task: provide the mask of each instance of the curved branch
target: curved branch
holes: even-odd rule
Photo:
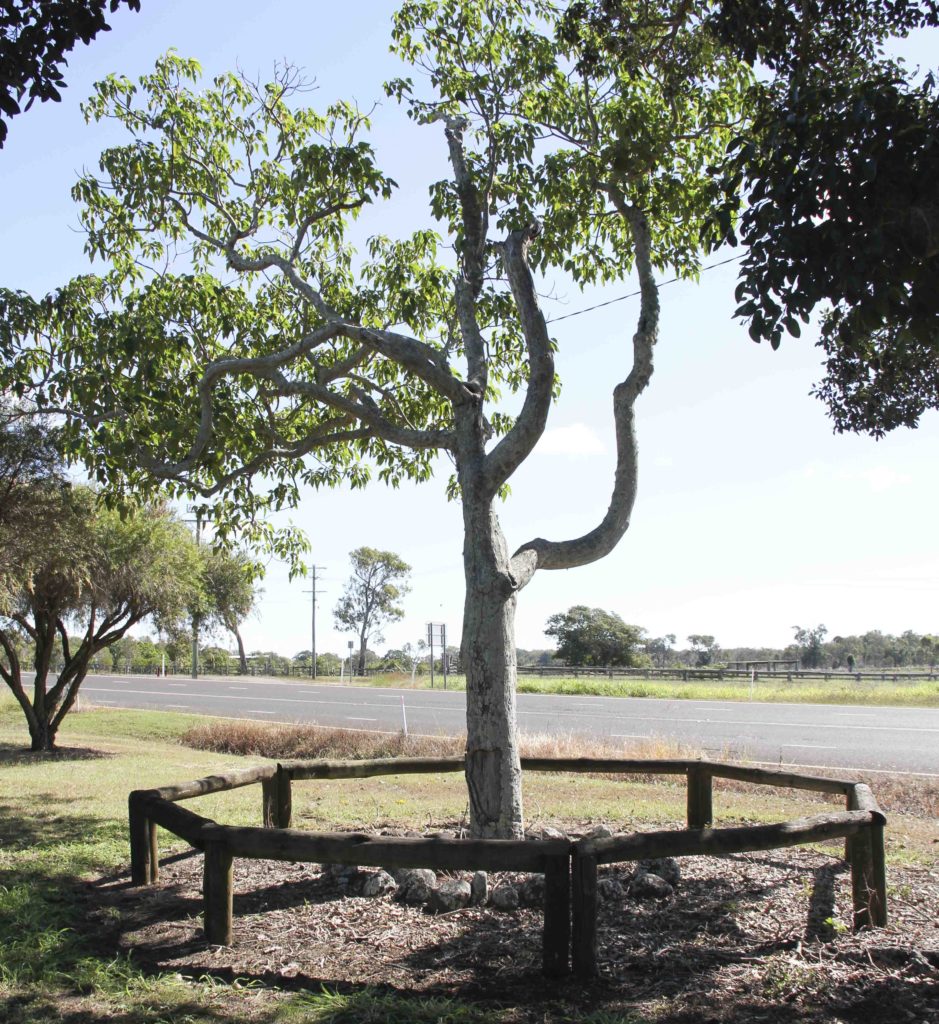
[[[528,456],[544,432],[552,399],[555,373],[554,360],[549,333],[538,300],[527,258],[528,247],[540,231],[540,225],[536,223],[525,229],[512,232],[503,245],[503,259],[527,346],[529,366],[529,377],[524,404],[512,428],[486,457],[483,468],[485,484],[493,495]]]
[[[485,395],[488,373],[485,348],[476,313],[476,302],[482,287],[485,268],[486,233],[486,213],[466,162],[463,138],[468,122],[463,117],[447,118],[445,131],[456,188],[460,202],[463,236],[459,251],[462,274],[457,279],[455,289],[455,303],[467,360],[468,381],[479,396]]]
[[[537,538],[520,547],[511,558],[510,569],[517,589],[524,587],[538,569],[563,569],[591,563],[603,557],[612,550],[628,529],[637,491],[637,446],[634,410],[635,402],[649,382],[653,371],[653,349],[658,336],[659,318],[659,299],[651,262],[651,239],[646,217],[641,211],[627,203],[619,190],[605,187],[617,208],[630,225],[635,245],[635,263],[641,287],[640,315],[633,339],[633,364],[628,377],[614,388],[614,417],[617,453],[617,462],[611,501],[603,520],[595,529],[576,539],[559,543]]]

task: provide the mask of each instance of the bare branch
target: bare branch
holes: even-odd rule
[[[612,550],[628,529],[637,491],[637,446],[634,411],[635,402],[647,385],[653,372],[653,349],[658,336],[659,316],[659,299],[651,262],[651,240],[645,213],[627,203],[622,193],[615,186],[605,185],[605,189],[619,212],[630,225],[635,245],[635,263],[640,282],[641,300],[639,320],[633,338],[633,364],[628,377],[614,388],[614,417],[617,457],[613,491],[609,507],[601,523],[593,530],[579,538],[563,542],[552,542],[538,537],[519,548],[511,558],[511,572],[518,589],[524,587],[538,569],[563,569],[591,563],[603,557]]]
[[[524,404],[512,428],[485,459],[484,478],[490,493],[495,494],[498,489],[530,454],[544,431],[552,399],[555,371],[551,343],[544,317],[541,311],[527,259],[528,247],[540,231],[540,225],[535,224],[524,230],[512,232],[503,244],[503,259],[525,338],[528,352],[529,376]]]

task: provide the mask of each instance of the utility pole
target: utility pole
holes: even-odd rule
[[[316,618],[317,594],[326,592],[317,590],[317,570],[323,571],[325,567],[317,567],[315,564],[312,568],[312,589],[303,591],[312,595],[311,625],[311,662],[310,677],[315,680],[317,676],[316,630]]]

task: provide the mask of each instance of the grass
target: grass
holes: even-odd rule
[[[919,681],[906,683],[874,682],[856,682],[852,680],[811,680],[787,682],[783,679],[759,679],[751,690],[749,681],[744,679],[719,681],[699,680],[689,682],[631,677],[622,679],[519,676],[517,686],[518,693],[557,694],[580,696],[630,697],[684,700],[757,701],[775,703],[797,703],[915,707],[939,707],[939,681]],[[412,684],[409,674],[385,674],[351,680],[354,685],[381,687],[427,689],[430,685],[429,676],[417,676]],[[448,689],[465,690],[465,676],[455,675],[448,678]],[[442,688],[442,678],[437,674],[434,687]],[[335,680],[317,680],[322,683]]]
[[[240,750],[283,757],[284,744],[291,744],[292,756],[369,756],[393,752],[403,739],[337,730],[280,730],[258,723],[209,722],[191,715],[94,709],[68,717],[61,738],[63,750],[53,755],[30,755],[19,709],[5,696],[0,704],[0,1018],[10,1024],[170,1024],[300,1024],[369,1024],[387,1021],[391,1024],[511,1024],[523,1018],[521,1007],[482,1008],[459,1000],[412,998],[370,990],[295,993],[172,975],[147,976],[106,942],[109,921],[102,919],[86,880],[102,875],[118,878],[127,867],[126,800],[128,790],[195,778],[244,763]],[[398,823],[426,830],[459,820],[466,814],[465,788],[461,776],[405,776],[299,784],[293,789],[296,826],[319,829]],[[580,777],[530,773],[525,780],[526,812],[530,825],[606,822],[618,829],[652,827],[683,819],[684,783]],[[810,796],[728,785],[717,788],[714,802],[721,823],[777,820],[812,812]],[[909,814],[890,821],[888,855],[893,863],[934,858],[933,822]],[[199,812],[225,822],[258,824],[261,810],[258,786],[200,798]],[[582,754],[577,737],[535,740],[531,753]],[[164,854],[183,845],[163,832],[159,840]],[[592,1018],[598,1024],[623,1024],[627,1019],[608,1014]],[[224,753],[185,745],[183,741],[226,748]],[[936,807],[934,794],[922,798],[920,810]],[[454,750],[460,741],[432,741]],[[874,788],[885,804],[883,779]],[[657,749],[659,757],[682,753]]]

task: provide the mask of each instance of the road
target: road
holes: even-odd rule
[[[770,764],[848,768],[939,777],[939,709],[593,697],[521,694],[517,699],[521,732],[610,737],[625,740],[673,740],[699,752]],[[402,707],[412,734],[454,734],[465,729],[465,694],[461,692],[375,688],[271,679],[89,676],[81,692],[97,706],[170,710],[278,722],[300,722],[374,730],[398,731],[403,726]]]

